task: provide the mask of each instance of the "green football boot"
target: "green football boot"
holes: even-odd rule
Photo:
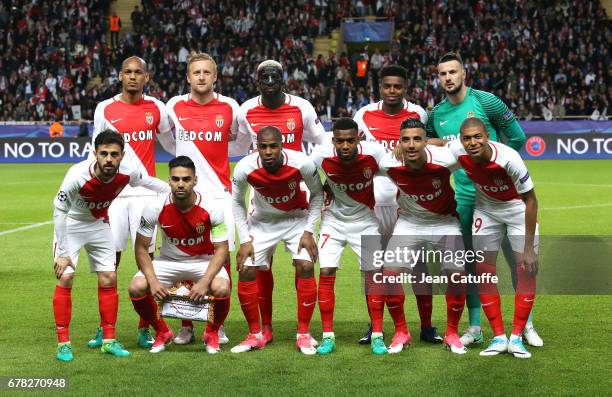
[[[383,337],[381,336],[372,336],[371,344],[372,352],[373,354],[378,355],[384,355],[388,353],[387,347],[385,346]]]
[[[93,348],[99,348],[101,347],[103,343],[103,339],[102,328],[98,326],[97,331],[95,337],[88,342],[88,347]]]
[[[104,342],[101,348],[102,353],[107,353],[119,357],[125,357],[131,354],[126,350],[124,348],[117,340],[114,339]]]
[[[321,342],[320,346],[317,349],[317,353],[321,355],[326,355],[332,353],[335,349],[335,339],[334,335],[329,337],[324,337]]]
[[[73,360],[73,356],[71,344],[72,343],[68,342],[66,343],[58,344],[56,358],[61,361],[68,362]]]
[[[150,329],[149,327],[145,328],[140,328],[138,331],[138,341],[137,339],[138,346],[145,348],[150,348],[153,346],[154,342],[154,338],[151,334]]]

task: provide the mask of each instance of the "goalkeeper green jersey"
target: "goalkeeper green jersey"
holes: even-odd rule
[[[455,105],[446,98],[431,110],[426,127],[428,137],[450,140],[458,139],[461,125],[466,118],[477,117],[483,121],[489,133],[491,140],[498,141],[501,135],[505,136],[507,145],[518,151],[525,142],[526,138],[514,115],[502,101],[501,99],[493,94],[468,87],[464,101]],[[453,173],[457,203],[465,205],[473,205],[475,198],[475,188],[463,169],[459,169]]]

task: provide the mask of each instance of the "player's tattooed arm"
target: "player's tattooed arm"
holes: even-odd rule
[[[526,206],[525,215],[525,242],[523,264],[527,270],[534,274],[536,274],[538,270],[538,260],[534,245],[535,243],[535,234],[537,218],[537,207],[538,205],[535,190],[533,188],[527,192],[520,195]]]
[[[149,286],[151,295],[160,300],[163,299],[169,295],[168,290],[158,280],[155,274],[152,261],[148,251],[152,238],[139,233],[137,233],[135,245],[135,256],[137,265],[139,269],[145,277]],[[141,221],[141,228],[142,226],[142,219]]]

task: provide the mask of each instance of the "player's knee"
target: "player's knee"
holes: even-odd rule
[[[98,284],[102,287],[112,287],[116,285],[116,272],[98,272]]]
[[[134,277],[130,283],[128,290],[130,297],[136,298],[141,297],[145,295],[148,288],[148,285],[144,277]]]
[[[229,297],[231,292],[230,289],[230,285],[229,280],[223,279],[225,278],[216,277],[213,281],[211,285],[212,292],[214,297],[220,298],[224,298]]]
[[[299,260],[294,260],[294,264],[296,271],[297,277],[300,278],[306,278],[313,277],[314,275],[314,267],[313,263],[309,261]]]
[[[240,272],[239,273],[239,281],[246,282],[254,281],[256,278],[258,267],[246,267]]]
[[[74,273],[64,273],[59,279],[57,284],[62,287],[67,288],[68,288],[72,287],[73,281],[73,277]]]
[[[320,275],[325,276],[335,276],[336,274],[337,268],[335,267],[324,267],[320,268]]]

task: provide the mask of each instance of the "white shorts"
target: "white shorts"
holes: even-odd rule
[[[293,260],[301,260],[312,261],[306,249],[302,249],[300,253],[297,252],[300,240],[304,232],[304,228],[307,222],[307,218],[303,217],[264,221],[250,216],[248,219],[249,232],[254,249],[255,263],[248,257],[244,266],[260,266],[269,269],[271,259],[276,249],[277,244],[282,241],[285,243],[285,251],[291,253]]]
[[[152,205],[158,198],[158,196],[119,196],[113,202],[109,208],[108,213],[116,252],[122,252],[126,250],[127,246],[128,237],[131,237],[133,247],[136,239],[136,235],[140,225],[140,221],[144,208],[148,205]],[[156,231],[155,229],[149,250],[152,254],[155,250]]]
[[[507,235],[513,251],[519,253],[524,253],[525,235],[525,206],[522,202],[518,204],[499,211],[492,211],[487,209],[475,208],[473,217],[472,230],[472,239],[475,250],[490,251],[498,251],[504,236]],[[539,241],[539,228],[536,222],[534,243],[536,252],[538,251]]]
[[[66,231],[66,247],[69,258],[70,257],[75,268],[77,267],[80,250],[84,248],[88,256],[90,268],[90,272],[114,272],[116,269],[116,253],[112,241],[111,228],[107,227],[90,231],[72,232]],[[72,267],[67,267],[64,273],[67,274],[76,272]],[[54,244],[54,259],[58,258],[57,257]],[[57,241],[54,235],[54,242]]]
[[[375,205],[374,209],[374,213],[378,221],[379,225],[379,232],[384,239],[389,239],[394,231],[394,228],[398,218],[398,208],[399,208],[397,204],[383,205],[382,206]]]
[[[459,219],[451,217],[436,223],[427,223],[411,218],[400,216],[395,226],[393,234],[387,246],[387,251],[403,250],[407,247],[412,253],[407,256],[402,256],[398,267],[411,267],[420,262],[425,262],[429,259],[440,262],[442,270],[460,271],[464,269],[465,263],[465,254]],[[420,250],[422,256],[427,253],[425,258],[416,256]],[[427,252],[429,243],[434,249]],[[389,262],[388,267],[396,265]],[[415,257],[420,259],[414,261]]]
[[[171,287],[177,283],[189,280],[196,282],[200,280],[204,275],[208,268],[209,263],[209,259],[195,262],[185,262],[173,261],[158,257],[153,260],[154,272],[159,282],[167,287]],[[222,267],[215,277],[217,277],[225,279],[229,281],[229,277],[225,267]],[[140,271],[135,274],[134,278],[139,277],[144,277],[143,273]]]
[[[362,261],[362,235],[371,236],[379,241],[375,248],[379,248],[380,237],[378,220],[375,217],[367,218],[351,222],[341,221],[329,213],[325,213],[320,224],[318,246],[320,268],[340,268],[340,259],[345,246],[348,244],[353,250],[358,257],[361,269],[365,271]],[[366,253],[364,251],[364,257],[368,257]]]

